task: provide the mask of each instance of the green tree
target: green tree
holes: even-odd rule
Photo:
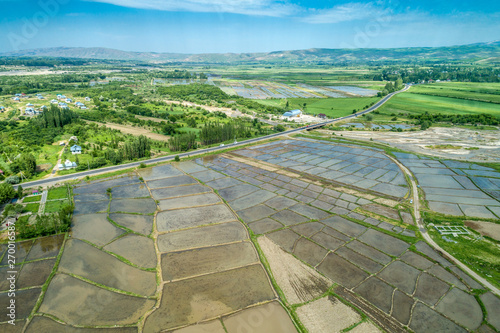
[[[35,173],[36,169],[36,161],[35,157],[31,154],[22,154],[19,160],[20,169],[25,172],[31,175]]]
[[[19,185],[17,189],[17,197],[20,199],[24,198],[23,197],[23,189],[21,185]]]
[[[394,86],[395,84],[395,90],[399,90],[403,88],[403,82],[402,78],[398,78],[395,83]]]
[[[283,125],[279,124],[278,125],[274,127],[274,130],[278,132],[282,132],[285,131],[285,127]]]
[[[18,176],[10,176],[5,179],[5,183],[10,184],[17,184],[21,181],[20,180]]]
[[[189,118],[186,122],[188,126],[192,128],[196,128],[197,124],[195,119],[193,118]]]
[[[7,183],[1,183],[0,186],[0,203],[4,203],[10,200],[15,197],[16,193],[12,185]]]

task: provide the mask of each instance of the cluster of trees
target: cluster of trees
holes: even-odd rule
[[[88,61],[83,59],[69,58],[52,58],[42,57],[38,58],[20,57],[16,57],[12,58],[8,57],[3,57],[5,58],[0,58],[0,65],[9,66],[18,66],[41,67],[52,67],[64,65],[79,66],[86,64]]]
[[[153,73],[153,74],[155,78],[176,79],[194,79],[198,78],[196,73],[192,73],[186,70],[174,70],[172,71],[157,71]],[[204,73],[200,73],[199,76],[200,79],[207,79],[207,77]]]
[[[434,80],[448,80],[463,82],[500,82],[500,70],[498,67],[484,66],[477,66],[473,67],[468,65],[453,65],[433,64],[435,65],[423,66],[416,65],[410,66],[390,66],[381,70],[381,73],[372,76],[373,80],[378,81],[394,81],[400,78],[406,83],[413,82],[419,82],[423,80],[427,81],[431,79]]]
[[[188,150],[197,148],[196,135],[193,133],[187,133],[179,135],[170,138],[168,141],[169,148],[172,152],[181,151],[188,151]]]
[[[35,157],[31,154],[27,153],[23,153],[21,156],[9,165],[10,169],[12,173],[17,173],[21,171],[23,172],[25,177],[28,178],[35,174],[37,165]]]
[[[77,114],[70,110],[63,110],[53,104],[52,104],[49,110],[47,110],[37,117],[33,118],[31,122],[34,126],[38,126],[42,128],[61,128],[66,125],[71,123],[78,118]]]
[[[477,125],[487,125],[496,126],[500,125],[500,119],[490,114],[441,114],[439,113],[435,114],[426,113],[418,115],[410,114],[407,118],[416,120],[416,124],[421,126],[421,129],[425,130],[430,127],[433,123],[444,122],[462,125],[468,124]]]
[[[153,112],[147,108],[135,105],[131,105],[126,107],[126,111],[132,114],[137,115],[152,117],[153,117]]]
[[[43,215],[39,215],[31,218],[35,221],[29,221],[29,219],[23,218],[19,219],[16,225],[16,230],[18,233],[19,238],[27,239],[37,237],[46,236],[68,231],[71,224],[71,218],[74,208],[72,205],[67,205],[61,209],[58,213],[47,214]]]
[[[7,183],[0,183],[0,204],[3,203],[7,202],[16,197],[17,194],[12,185],[11,185]]]
[[[195,83],[194,84],[184,85],[177,85],[166,87],[160,87],[156,90],[162,95],[166,95],[175,100],[179,100],[195,102],[207,102],[211,101],[222,102],[230,98],[230,96],[223,92],[220,88],[211,85]]]
[[[217,122],[207,122],[202,128],[200,132],[200,140],[202,145],[209,145],[226,141],[237,138],[247,138],[252,136],[252,131],[245,123],[241,122],[226,123],[222,124]]]
[[[132,160],[151,156],[151,144],[150,140],[146,137],[142,135],[137,137],[130,141],[126,141],[122,149],[123,153],[123,158],[126,160]]]
[[[387,83],[382,91],[377,93],[377,96],[380,97],[386,96],[388,94],[399,90],[403,88],[404,86],[403,81],[401,78],[397,78],[395,82],[394,83],[390,82]]]

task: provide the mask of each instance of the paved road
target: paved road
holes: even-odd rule
[[[223,146],[201,149],[195,151],[179,154],[179,157],[185,157],[212,152],[225,149],[257,142],[285,135],[296,133],[305,130],[309,130],[319,128],[336,122],[353,118],[374,111],[388,101],[393,96],[398,93],[406,91],[411,87],[406,85],[405,88],[399,91],[389,94],[371,107],[363,111],[350,115],[330,120],[316,124],[302,127],[284,132],[273,134],[257,138],[242,141],[235,144],[231,144]],[[173,160],[176,156],[170,155],[151,159],[103,168],[97,169],[66,175],[53,177],[49,179],[45,179],[23,183],[23,187],[27,188],[31,187],[44,186],[58,182],[70,180],[76,177],[79,178],[105,173],[117,171],[130,168],[137,167],[142,163],[147,164],[152,164],[160,162],[165,162]]]
[[[430,236],[426,228],[420,215],[420,206],[418,190],[416,183],[412,174],[407,168],[398,161],[393,158],[389,156],[395,163],[399,165],[402,170],[408,175],[411,181],[413,196],[412,195],[413,201],[414,215],[418,226],[421,233],[427,243],[436,250],[440,252],[451,261],[458,266],[483,285],[492,291],[496,295],[500,296],[500,290],[494,286],[485,279],[477,274],[464,264],[440,247]]]
[[[46,201],[48,196],[48,191],[43,191],[42,194],[38,212],[39,214],[43,214],[45,210]]]

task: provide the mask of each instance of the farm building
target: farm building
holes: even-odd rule
[[[1,106],[0,107],[0,112],[2,112],[6,111],[5,107]]]
[[[326,115],[322,113],[321,113],[317,115],[319,116],[318,117],[322,119],[326,119]]]
[[[91,101],[91,98],[89,97],[85,97],[85,101],[88,101],[86,102]]]
[[[69,140],[73,140],[74,142],[78,142],[78,140],[77,136],[71,136]]]
[[[302,111],[298,109],[294,110],[288,111],[283,114],[284,117],[300,117],[302,115]]]
[[[73,145],[70,149],[70,150],[73,155],[76,154],[81,154],[82,150],[81,146],[75,145]]]

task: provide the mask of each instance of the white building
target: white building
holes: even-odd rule
[[[77,166],[76,162],[71,162],[70,160],[66,160],[64,163],[58,164],[58,170],[68,170],[74,168],[78,167]]]

